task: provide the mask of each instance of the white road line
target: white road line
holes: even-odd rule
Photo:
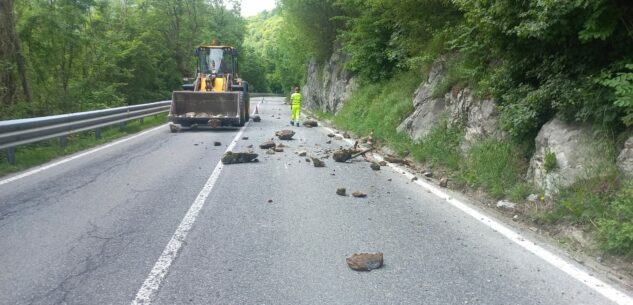
[[[0,181],[0,186],[26,177],[43,171],[51,168],[71,161],[94,153],[111,147],[134,139],[149,133],[165,127],[165,124],[160,126],[147,130],[126,138],[100,146],[94,149],[89,150],[85,152],[66,158],[56,162],[27,171],[23,173]]]
[[[150,272],[131,304],[134,305],[147,305],[152,303],[157,293],[171,266],[177,257],[182,247],[185,242],[186,238],[197,218],[199,213],[204,206],[207,198],[211,192],[223,168],[223,163],[219,161],[212,173],[191,206]],[[246,127],[250,125],[249,121],[244,127],[242,127],[225,151],[231,151],[244,132]],[[256,107],[257,110],[259,102]]]
[[[466,204],[452,197],[440,189],[422,180],[416,180],[415,183],[448,202],[448,203],[492,229],[560,270],[612,301],[619,305],[633,305],[633,298],[619,290],[570,263],[535,243],[519,233],[483,214],[470,207]],[[409,179],[417,177],[406,169],[393,164],[389,163],[389,167],[399,173],[404,172],[406,177]],[[377,160],[382,161],[382,157],[377,154],[372,154]],[[351,145],[354,141],[350,139],[343,139]],[[323,127],[333,133],[334,129]]]

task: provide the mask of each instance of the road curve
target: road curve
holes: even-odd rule
[[[175,258],[165,270],[165,276],[149,300],[151,304],[581,304],[615,304],[595,291],[418,186],[391,169],[372,171],[366,162],[337,163],[326,159],[326,168],[316,168],[294,153],[302,149],[317,155],[322,149],[348,145],[338,139],[327,145],[327,130],[319,128],[292,127],[288,125],[289,110],[279,98],[254,98],[251,103],[257,102],[262,122],[248,124],[235,144],[234,151],[246,150],[250,144],[260,155],[258,163],[230,165],[222,167]],[[194,202],[216,168],[220,158],[239,130],[185,132],[173,134],[165,127],[122,143],[0,186],[0,304],[129,304],[134,300]],[[383,251],[385,258],[385,267],[369,272],[356,272],[347,267],[345,259],[350,253]],[[285,152],[269,155],[256,146],[282,128],[296,130],[295,140],[285,142]],[[366,192],[367,198],[342,197],[334,194],[337,187]]]

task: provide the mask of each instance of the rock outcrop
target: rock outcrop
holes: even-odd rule
[[[465,132],[461,147],[463,151],[465,151],[474,144],[482,139],[490,138],[500,140],[505,138],[508,135],[497,126],[498,118],[498,113],[496,103],[494,100],[488,99],[483,100],[475,100],[470,106],[468,112],[468,118],[465,127]]]
[[[302,90],[307,108],[312,109],[319,109],[325,112],[334,113],[338,112],[342,107],[343,103],[350,98],[352,93],[357,87],[357,83],[350,73],[343,68],[346,58],[341,52],[335,52],[325,64],[319,65],[315,59],[311,60],[309,65],[307,82]]]
[[[574,123],[567,123],[558,118],[554,118],[542,126],[535,140],[535,152],[531,159],[527,177],[538,187],[545,191],[546,195],[551,195],[557,192],[561,188],[570,186],[579,180],[598,173],[598,168],[606,158],[603,151],[592,144],[592,131],[591,126]]]
[[[625,143],[624,147],[620,153],[617,159],[617,165],[620,170],[628,177],[633,178],[633,136],[631,136]]]
[[[488,138],[503,139],[506,135],[497,126],[498,114],[495,101],[490,99],[477,100],[469,88],[462,88],[458,85],[454,86],[449,92],[439,97],[434,96],[434,90],[445,78],[446,58],[440,58],[431,67],[428,80],[420,85],[413,96],[414,113],[399,125],[397,130],[408,134],[412,139],[417,140],[424,138],[439,121],[446,120],[449,126],[457,125],[465,127],[465,134],[461,149],[466,150],[479,139]]]

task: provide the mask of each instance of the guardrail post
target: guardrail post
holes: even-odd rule
[[[142,124],[144,123],[144,118],[143,117],[139,119],[139,123]]]
[[[64,136],[60,136],[59,139],[60,146],[63,150],[67,145],[67,138],[64,134]]]
[[[119,125],[119,130],[121,130],[121,131],[125,128],[126,124],[126,122],[120,122]]]
[[[101,128],[97,128],[96,130],[95,128],[95,137],[97,140],[101,139],[102,135],[101,137]]]
[[[7,155],[7,159],[8,161],[11,165],[15,165],[16,161],[15,158],[15,154],[16,148],[14,147],[8,147],[6,151]]]

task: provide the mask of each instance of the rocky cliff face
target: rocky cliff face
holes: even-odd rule
[[[341,109],[344,102],[349,99],[352,93],[357,87],[357,83],[348,71],[342,68],[346,57],[337,51],[326,63],[321,66],[314,59],[310,62],[307,81],[302,90],[305,100],[306,107],[310,109],[317,109],[331,113],[336,113]]]
[[[457,88],[439,97],[434,97],[433,92],[436,86],[444,80],[446,62],[445,58],[440,58],[431,67],[428,80],[420,85],[414,94],[413,98],[414,112],[398,127],[398,131],[407,133],[412,139],[417,140],[424,138],[435,125],[442,120],[447,120],[449,127],[456,124],[465,128],[465,134],[462,144],[462,149],[466,150],[478,140],[485,138],[503,139],[506,135],[497,126],[497,113],[495,101],[490,99],[476,99],[469,88]]]
[[[580,179],[586,178],[590,175],[597,174],[608,158],[602,150],[594,144],[592,127],[585,124],[569,123],[555,118],[544,124],[535,140],[535,153],[531,159],[527,177],[548,195],[554,194],[561,188],[570,186]]]
[[[633,178],[633,137],[631,135],[625,143],[624,147],[620,153],[617,159],[617,165],[622,172],[628,177]]]
[[[469,88],[454,87],[448,93],[438,96],[433,91],[446,77],[447,57],[441,57],[432,64],[427,80],[419,86],[412,97],[415,111],[398,126],[398,131],[406,133],[414,140],[423,139],[435,125],[445,119],[450,126],[459,126],[465,129],[461,147],[464,154],[474,144],[483,139],[504,140],[508,135],[498,127],[498,115],[496,101],[492,99],[478,99]],[[579,180],[597,172],[599,167],[609,160],[604,151],[593,144],[596,140],[592,138],[593,132],[589,125],[567,123],[555,117],[543,126],[535,141],[535,152],[531,159],[526,176],[528,180],[548,194],[556,193],[560,188],[570,186]],[[303,89],[307,107],[331,113],[338,112],[357,87],[357,82],[343,67],[345,57],[338,52],[332,56],[329,61],[320,66],[314,60],[310,63],[308,80]],[[617,165],[625,175],[633,176],[633,137],[630,137],[619,155]]]

